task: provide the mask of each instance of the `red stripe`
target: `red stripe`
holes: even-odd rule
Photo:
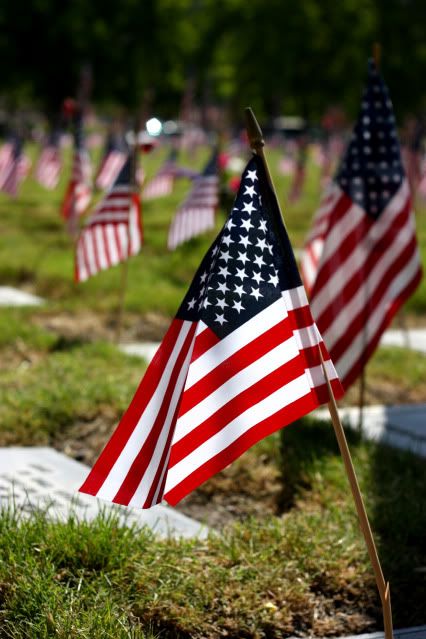
[[[335,297],[329,306],[325,308],[319,318],[317,318],[317,325],[323,333],[333,321],[338,311],[348,303],[356,293],[360,287],[365,286],[366,280],[373,269],[376,265],[390,249],[393,245],[397,235],[407,225],[411,209],[411,205],[410,200],[407,200],[405,207],[395,219],[384,235],[377,239],[374,245],[370,247],[364,263],[360,264],[358,270],[347,274],[348,278],[344,288],[340,292],[338,298]],[[312,299],[317,295],[321,295],[315,283]],[[331,277],[336,269],[336,266],[331,272]],[[336,310],[336,301],[338,299],[338,307]]]
[[[185,436],[173,445],[169,467],[174,466],[185,457],[195,450],[206,441],[219,432],[240,415],[276,391],[304,374],[303,362],[298,356],[285,363],[239,394],[229,401]],[[183,396],[183,403],[185,400],[186,391]]]
[[[356,250],[366,237],[375,222],[365,214],[358,224],[339,244],[337,248],[331,256],[324,260],[324,256],[327,249],[327,244],[326,242],[322,256],[321,268],[318,273],[313,286],[312,297],[313,298],[320,293],[321,289],[348,258],[349,255]],[[332,224],[335,224],[333,220]]]
[[[200,333],[196,338],[192,355],[191,362],[193,362],[215,345],[221,340],[209,327]]]
[[[178,485],[166,493],[164,497],[169,504],[175,505],[186,495],[212,476],[222,470],[258,441],[315,409],[318,405],[313,394],[310,393],[283,408],[273,415],[262,421],[245,433],[224,450],[213,457],[188,476]]]
[[[280,344],[293,337],[292,329],[287,316],[273,327],[241,348],[212,370],[196,383],[185,391],[179,416],[183,415],[235,375]]]
[[[292,310],[287,309],[290,322],[294,330],[312,326],[314,322],[309,305],[307,303],[306,305]]]
[[[344,333],[334,345],[329,350],[332,359],[337,363],[342,356],[350,346],[349,339],[353,340],[360,333],[364,330],[367,325],[371,315],[379,304],[395,277],[403,271],[405,265],[415,252],[417,247],[416,238],[413,236],[410,242],[400,254],[383,276],[374,291],[366,291],[365,307],[355,316],[350,324],[348,324]],[[318,327],[320,331],[325,333],[325,330],[321,330],[321,326],[318,321]]]
[[[83,254],[83,258],[86,269],[87,274],[90,276],[92,274],[91,271],[89,259],[87,251],[86,243],[85,239],[87,233],[91,234],[91,231],[85,230],[84,230],[80,237],[81,241],[82,250]]]
[[[422,278],[422,271],[419,265],[419,269],[413,278],[392,302],[389,307],[374,337],[370,341],[363,355],[361,355],[346,375],[341,381],[344,388],[347,389],[355,380],[361,372],[366,363],[376,349],[378,345],[382,334],[390,324],[393,318],[400,308],[416,289]]]
[[[172,322],[145,374],[127,410],[94,466],[91,472],[80,490],[89,494],[96,495],[115,464],[149,402],[157,387],[184,324],[182,320],[175,318]]]
[[[124,480],[112,501],[119,504],[127,505],[133,496],[141,481],[152,459],[158,440],[163,429],[171,400],[174,392],[178,377],[182,370],[182,367],[190,349],[196,325],[194,324],[188,334],[176,361],[165,393],[155,420],[151,427],[149,434],[131,466]],[[170,430],[173,432],[175,428],[176,419],[170,423],[167,441],[170,441]],[[177,414],[176,411],[174,417],[176,418]]]

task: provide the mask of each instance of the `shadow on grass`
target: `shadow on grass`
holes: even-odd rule
[[[409,452],[396,450],[384,445],[372,445],[370,464],[369,486],[372,492],[369,501],[369,510],[372,527],[376,534],[379,553],[385,578],[390,582],[392,607],[395,627],[401,628],[426,624],[426,465],[425,460]]]
[[[357,432],[345,427],[346,435],[350,446],[379,554],[385,579],[390,582],[394,627],[401,628],[426,624],[426,461],[407,451],[401,451],[379,443],[362,442]],[[317,421],[311,418],[304,418],[290,427],[282,430],[281,441],[283,487],[279,505],[282,513],[289,510],[294,504],[301,492],[314,488],[316,470],[329,458],[340,455],[331,423]]]
[[[324,458],[339,455],[339,449],[331,422],[323,422],[310,417],[304,417],[281,431],[280,436],[282,483],[282,490],[279,500],[278,506],[280,514],[289,510],[294,506],[296,497],[301,490],[309,490],[312,486],[312,470],[317,461]],[[356,432],[346,429],[347,440],[351,444],[359,443],[359,437]]]

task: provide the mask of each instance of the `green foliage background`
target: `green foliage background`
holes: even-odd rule
[[[374,40],[383,45],[382,66],[399,113],[420,110],[425,105],[426,93],[421,81],[426,71],[426,4],[421,0],[275,0],[142,0],[91,0],[57,1],[53,0],[3,0],[0,9],[0,57],[2,64],[0,95],[7,96],[12,105],[31,102],[54,112],[64,96],[75,93],[82,65],[91,64],[94,79],[93,100],[105,104],[122,104],[132,108],[140,107],[145,91],[154,91],[155,110],[163,117],[175,115],[189,76],[194,82],[197,99],[228,105],[234,114],[241,113],[241,105],[252,104],[260,115],[295,111],[310,118],[318,118],[329,103],[340,103],[353,114],[357,108],[366,62]]]

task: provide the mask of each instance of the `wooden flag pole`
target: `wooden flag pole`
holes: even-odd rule
[[[115,339],[116,343],[119,343],[121,338],[124,311],[125,299],[128,283],[128,263],[130,255],[130,244],[131,240],[130,233],[130,223],[128,223],[127,232],[127,258],[121,262],[121,273],[119,295],[119,301],[117,315]],[[135,131],[135,137],[131,151],[131,160],[130,187],[132,192],[136,190],[136,175],[137,153],[138,146],[137,141],[137,128]],[[132,204],[130,200],[129,207],[129,218]]]
[[[389,583],[385,581],[361,492],[359,486],[349,449],[343,427],[339,416],[336,402],[333,391],[324,363],[320,348],[319,351],[330,400],[328,406],[333,426],[336,436],[355,504],[362,532],[364,537],[382,605],[385,635],[385,639],[393,639],[393,631]],[[271,176],[264,153],[264,141],[262,132],[251,108],[245,108],[247,134],[252,150],[262,158],[271,187],[276,195]]]

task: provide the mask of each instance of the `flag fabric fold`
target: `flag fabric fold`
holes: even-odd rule
[[[172,192],[177,169],[176,161],[177,159],[177,150],[173,148],[155,176],[151,180],[147,182],[143,190],[143,197],[144,201],[147,201],[168,195]]]
[[[92,193],[91,184],[92,170],[90,158],[84,143],[83,124],[83,119],[80,113],[75,117],[73,134],[74,138],[74,150],[71,175],[69,183],[63,200],[61,209],[63,217],[75,227],[77,218],[85,212],[89,204]]]
[[[117,503],[146,509],[165,500],[173,505],[211,476],[224,468],[256,442],[309,412],[329,398],[321,361],[320,350],[337,398],[343,392],[329,356],[311,315],[289,240],[283,224],[275,197],[269,185],[262,159],[254,155],[244,170],[240,188],[228,220],[205,256],[173,321],[146,373],[129,407],[80,490],[86,493]]]
[[[186,241],[203,233],[210,229],[214,228],[215,220],[215,212],[218,204],[219,198],[218,154],[215,150],[206,165],[202,174],[194,178],[192,189],[185,200],[176,212],[169,229],[168,238],[168,249],[173,250]]]
[[[45,145],[40,154],[35,171],[35,176],[40,185],[49,190],[55,189],[59,181],[62,163],[59,145],[60,139],[60,132],[55,129],[50,135]]]
[[[95,180],[96,187],[99,189],[104,190],[110,189],[113,185],[125,163],[127,158],[126,146],[123,138],[115,133],[111,133],[108,137],[105,150],[99,166]]]
[[[76,245],[75,264],[75,278],[77,282],[85,281],[90,277],[121,262],[138,253],[142,244],[141,208],[139,195],[132,184],[131,174],[132,170],[132,157],[130,153],[112,188],[97,206],[81,231]]]
[[[312,312],[345,388],[349,386],[361,372],[377,346],[381,336],[398,310],[417,287],[422,275],[409,187],[403,168],[392,106],[388,91],[373,62],[370,62],[367,85],[362,100],[360,113],[351,139],[336,177],[326,194],[315,217],[313,228],[304,249],[301,262],[302,272],[311,297]]]
[[[18,135],[14,135],[10,143],[10,147],[6,147],[2,170],[0,177],[0,189],[5,193],[13,197],[17,197],[19,186],[29,173],[31,166],[31,159],[24,153],[23,146],[23,139]]]

